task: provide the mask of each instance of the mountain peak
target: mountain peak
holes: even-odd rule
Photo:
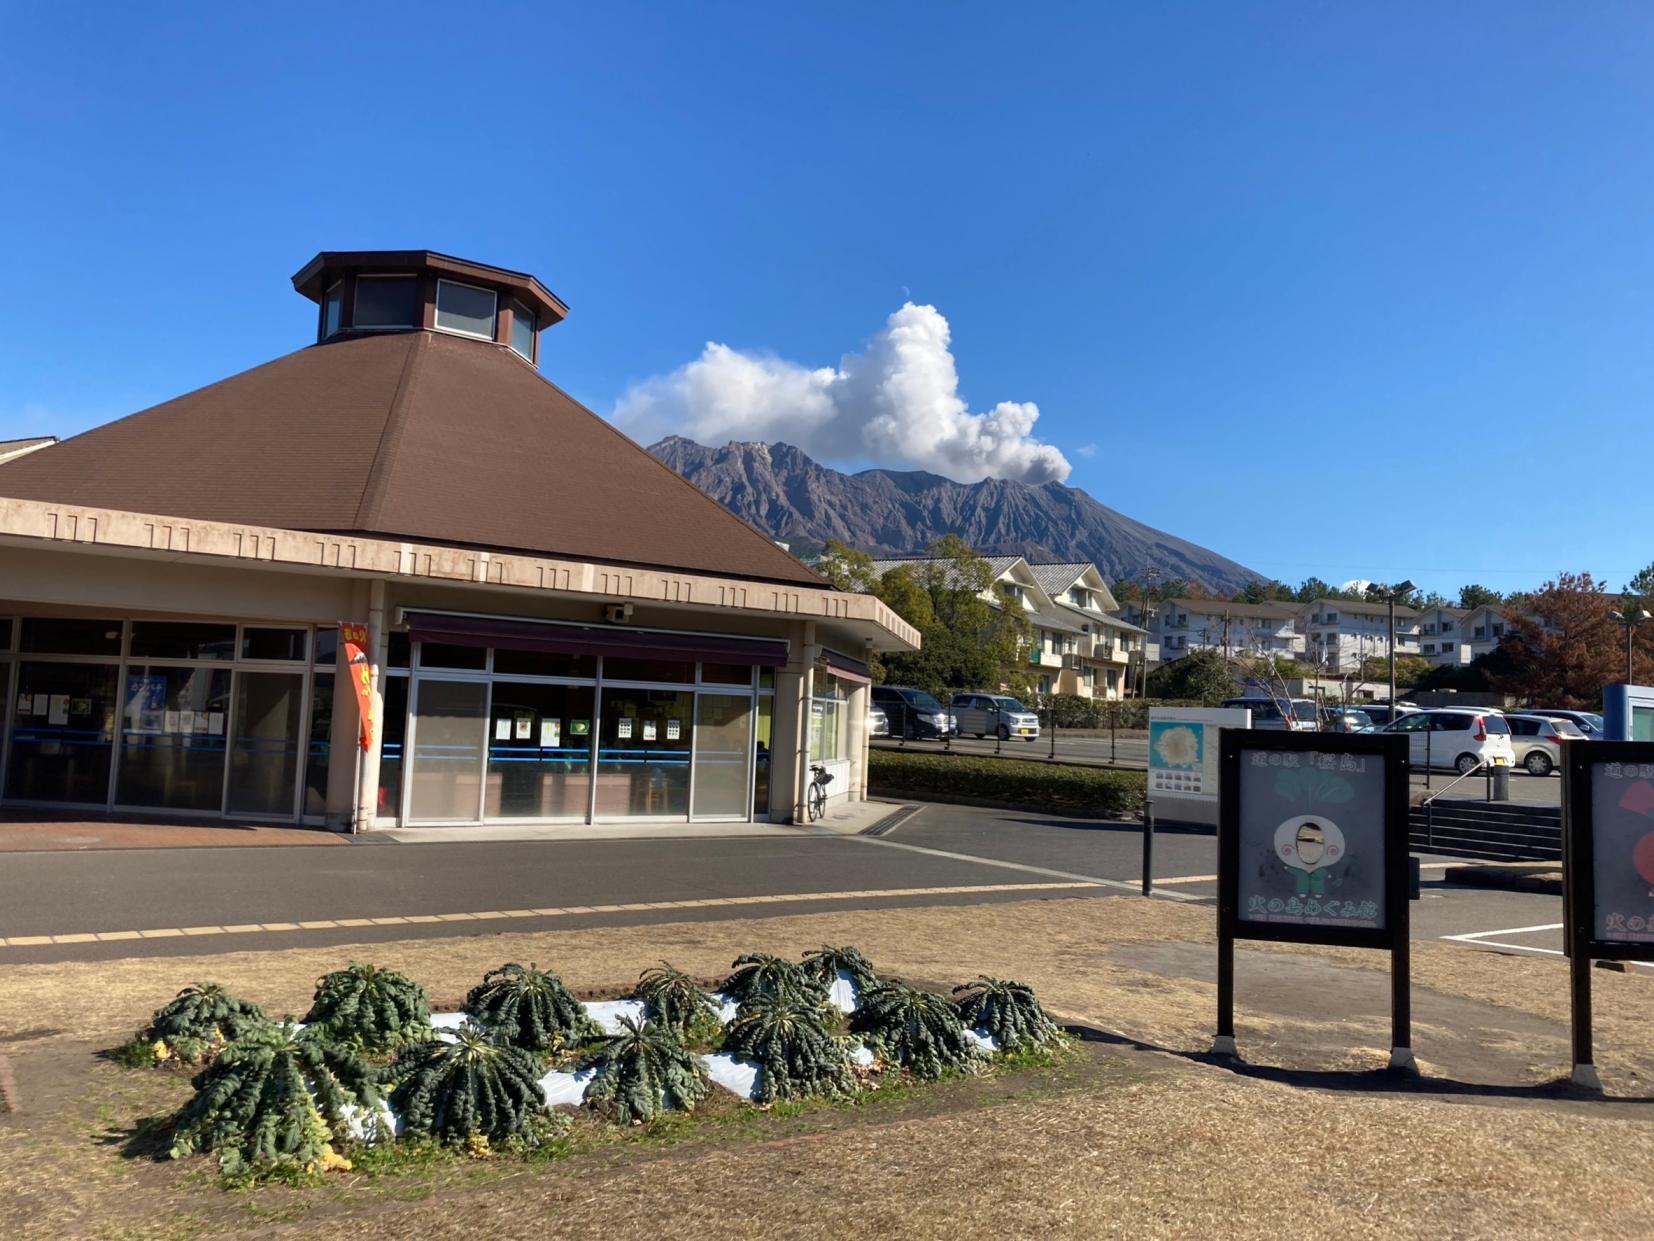
[[[820,465],[798,448],[783,442],[733,441],[715,449],[673,434],[648,447],[653,455],[770,537],[798,544],[837,540],[880,556],[919,554],[941,535],[955,533],[985,554],[1013,554],[1068,561],[1092,561],[1110,580],[1138,576],[1151,567],[1168,579],[1189,579],[1215,592],[1230,593],[1263,576],[1214,552],[1138,522],[1104,506],[1083,490],[1053,481],[1031,484],[992,478],[965,484],[925,471],[872,468],[851,475]]]

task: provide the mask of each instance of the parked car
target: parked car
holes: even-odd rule
[[[1418,708],[1400,704],[1395,705],[1371,703],[1362,705],[1360,710],[1367,714],[1373,724],[1381,726],[1389,724],[1403,715],[1416,712]]]
[[[1549,776],[1561,762],[1563,744],[1572,740],[1587,740],[1586,734],[1570,720],[1523,713],[1509,713],[1504,717],[1511,730],[1515,761],[1534,776]]]
[[[1604,740],[1605,721],[1600,713],[1563,709],[1523,708],[1521,714],[1525,715],[1567,720],[1573,724],[1590,740]]]
[[[1411,760],[1414,766],[1452,769],[1466,775],[1484,762],[1490,766],[1513,766],[1515,759],[1510,727],[1501,713],[1485,708],[1445,708],[1410,713],[1374,731],[1381,734],[1398,733],[1409,738]]]
[[[986,693],[961,693],[954,695],[951,704],[959,735],[973,735],[979,739],[991,735],[1007,740],[1017,737],[1032,743],[1041,736],[1038,716],[1013,697]]]
[[[1356,733],[1369,730],[1373,725],[1373,721],[1365,709],[1357,709],[1341,707],[1329,707],[1321,709],[1321,731],[1344,733]]]
[[[1226,708],[1248,708],[1252,714],[1252,728],[1257,729],[1284,731],[1317,731],[1318,717],[1315,704],[1307,699],[1291,699],[1256,695],[1229,699],[1220,704]]]
[[[868,735],[873,738],[890,736],[889,729],[888,716],[882,707],[875,705],[869,707],[868,728]]]
[[[888,735],[913,740],[941,740],[955,732],[953,717],[940,701],[926,691],[909,687],[875,686],[872,690],[873,705],[883,708],[887,717]]]

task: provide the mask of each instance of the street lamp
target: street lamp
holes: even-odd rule
[[[1626,635],[1626,652],[1627,664],[1626,681],[1628,685],[1634,682],[1633,662],[1634,658],[1634,634],[1638,625],[1654,617],[1635,600],[1622,609],[1609,611],[1609,618],[1624,628]]]
[[[1409,579],[1383,590],[1370,585],[1367,592],[1370,599],[1384,599],[1388,604],[1389,703],[1393,719],[1396,705],[1396,642],[1395,609],[1398,601],[1409,596],[1417,588]]]

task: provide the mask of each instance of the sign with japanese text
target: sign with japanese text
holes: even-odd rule
[[[350,680],[355,689],[358,704],[360,724],[360,747],[365,752],[372,748],[374,724],[371,669],[367,654],[369,639],[367,625],[341,622],[339,626],[340,647]]]
[[[1654,742],[1594,742],[1565,748],[1566,793],[1565,800],[1570,939],[1591,956],[1654,960]]]

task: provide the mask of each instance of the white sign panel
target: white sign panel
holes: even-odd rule
[[[1214,814],[1219,792],[1218,734],[1221,728],[1249,728],[1252,720],[1247,709],[1167,708],[1151,706],[1149,716],[1147,796],[1161,814],[1174,811],[1179,803],[1199,803],[1203,819]]]

